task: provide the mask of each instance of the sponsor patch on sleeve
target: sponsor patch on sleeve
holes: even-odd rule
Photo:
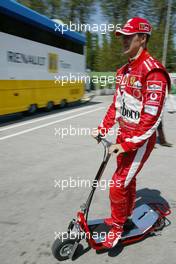
[[[147,81],[147,90],[152,91],[162,91],[162,87],[163,83],[160,81],[155,81],[151,80],[153,81]]]
[[[156,116],[158,111],[158,107],[157,106],[145,105],[144,108],[144,112],[149,114],[153,116]]]
[[[161,100],[162,96],[162,93],[161,92],[153,91],[148,91],[146,94],[146,104],[155,105],[160,105]]]

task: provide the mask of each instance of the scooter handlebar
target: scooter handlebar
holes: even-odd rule
[[[113,143],[104,138],[100,133],[97,137],[94,138],[98,141],[99,144],[101,142],[106,149],[110,149],[109,148]],[[118,153],[118,150],[115,150],[114,153]]]
[[[97,134],[99,135],[94,138],[96,139],[99,144],[100,142],[103,143],[104,146],[108,147],[114,143],[112,143],[110,142],[104,138],[105,137],[100,134]]]

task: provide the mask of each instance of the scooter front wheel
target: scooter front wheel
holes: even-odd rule
[[[63,261],[69,259],[69,257],[72,253],[73,247],[76,241],[76,239],[67,238],[63,239],[61,239],[57,238],[54,242],[52,246],[52,253],[55,258],[60,261]]]

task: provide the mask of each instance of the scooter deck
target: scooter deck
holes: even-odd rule
[[[155,224],[159,217],[158,213],[156,212],[150,207],[146,204],[144,204],[134,209],[134,211],[132,217],[132,222],[134,223],[134,227],[130,230],[126,231],[124,231],[122,235],[121,240],[124,240],[128,238],[132,238],[133,237],[142,235]],[[111,227],[106,225],[104,222],[104,219],[98,219],[94,220],[89,220],[88,223],[89,228],[91,232],[96,243],[100,243],[104,241],[105,237],[109,231]]]

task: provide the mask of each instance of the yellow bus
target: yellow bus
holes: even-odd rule
[[[56,81],[60,78],[64,80],[64,76],[76,75],[77,73],[85,75],[85,37],[81,34],[67,30],[63,33],[56,29],[60,26],[55,22],[44,16],[14,1],[6,0],[0,1],[0,115],[24,111],[35,112],[37,108],[46,107],[49,111],[55,105],[64,105],[67,103],[79,101],[84,96],[84,83],[80,81],[63,83]]]

